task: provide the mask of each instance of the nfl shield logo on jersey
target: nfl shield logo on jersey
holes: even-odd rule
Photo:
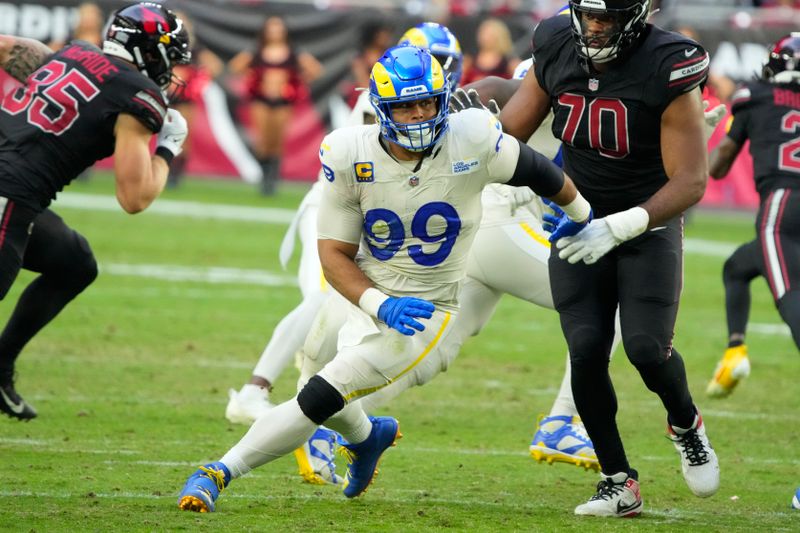
[[[416,176],[411,176],[409,179],[409,185],[413,187],[416,187],[419,183],[419,178]]]
[[[597,91],[599,87],[599,80],[594,78],[590,78],[588,82],[588,87],[590,91]]]

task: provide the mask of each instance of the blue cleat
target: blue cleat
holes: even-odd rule
[[[595,452],[593,444],[578,417],[566,416],[552,416],[546,417],[540,416],[537,429],[529,447],[531,456],[538,461],[543,461],[549,463],[560,462],[582,466],[586,469],[600,470],[600,466]]]
[[[800,488],[798,488],[795,492],[792,501],[792,508],[800,510]]]
[[[214,462],[201,467],[187,479],[185,486],[179,496],[178,507],[183,510],[198,512],[215,512],[215,502],[221,491],[230,483],[231,475],[225,464],[218,462]]]
[[[365,492],[367,488],[377,473],[378,462],[386,449],[395,444],[395,440],[402,437],[399,431],[399,424],[396,419],[389,417],[370,417],[373,426],[369,436],[365,441],[357,444],[345,444],[340,448],[341,452],[347,459],[348,467],[343,486],[343,493],[348,498],[354,498]]]
[[[335,473],[335,453],[337,445],[337,433],[321,426],[315,432],[302,446],[294,451],[294,455],[299,467],[299,472],[304,481],[313,484],[340,484],[344,481]]]

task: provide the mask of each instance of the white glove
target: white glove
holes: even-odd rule
[[[703,101],[704,112],[705,128],[704,127],[706,141],[708,141],[718,125],[726,114],[728,110],[724,104],[720,104],[711,109],[708,109],[708,101]]]
[[[483,109],[488,111],[497,118],[500,116],[500,109],[497,103],[494,99],[489,100],[487,106],[482,103],[479,93],[474,88],[467,91],[461,88],[457,88],[450,97],[449,113],[456,113],[471,108]]]
[[[182,146],[187,136],[188,132],[187,122],[180,112],[170,107],[167,111],[161,130],[158,134],[157,139],[157,147],[162,147],[166,149],[175,156],[179,156],[182,151]]]
[[[519,187],[506,186],[502,188],[502,195],[508,200],[510,208],[510,214],[513,216],[519,208],[524,206],[533,201],[536,197],[535,193],[527,186]]]
[[[645,231],[649,223],[649,214],[642,207],[635,207],[625,211],[609,215],[603,218],[593,220],[581,231],[574,236],[561,238],[555,244],[560,251],[558,256],[572,264],[574,264],[582,260],[587,264],[593,264],[618,245],[639,235]]]

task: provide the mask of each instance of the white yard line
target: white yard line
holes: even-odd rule
[[[192,217],[193,218],[249,221],[289,225],[295,213],[294,209],[241,206],[229,204],[213,204],[200,202],[159,199],[147,208],[147,212],[163,215]],[[84,210],[97,211],[109,211],[122,212],[117,200],[114,196],[109,195],[89,194],[69,192],[58,193],[58,199],[52,206],[57,209],[61,207]]]
[[[241,283],[251,285],[256,285],[285,287],[298,286],[296,275],[278,274],[263,270],[226,267],[198,267],[174,265],[104,263],[100,265],[99,270],[104,274],[150,278],[169,281],[183,281],[200,282],[216,284],[225,283]]]

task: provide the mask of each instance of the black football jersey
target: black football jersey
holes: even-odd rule
[[[565,170],[594,208],[597,215],[602,216],[638,205],[650,198],[667,180],[660,149],[660,125],[662,113],[675,98],[703,84],[708,74],[709,56],[701,46],[679,34],[666,31],[648,24],[636,47],[604,73],[587,74],[579,59],[572,34],[570,17],[558,16],[540,22],[534,33],[533,44],[534,71],[540,85],[550,96],[554,117],[552,133],[563,141]]]
[[[800,86],[793,84],[771,84],[764,81],[756,81],[742,85],[734,94],[732,100],[732,116],[727,136],[741,146],[746,140],[750,139],[750,150],[753,160],[756,189],[763,199],[771,191],[777,188],[800,188]]]
[[[6,94],[0,103],[0,196],[11,198],[37,210],[47,206],[59,191],[84,170],[99,160],[113,154],[115,144],[114,129],[119,113],[131,114],[154,133],[160,131],[167,109],[165,98],[155,83],[126,62],[104,54],[95,45],[75,40],[50,57],[30,76],[22,87]]]

